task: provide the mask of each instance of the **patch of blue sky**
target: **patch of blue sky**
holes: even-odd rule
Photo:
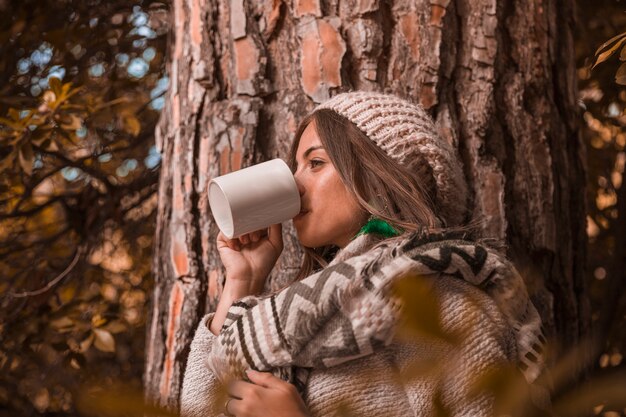
[[[147,40],[144,38],[140,39],[137,39],[132,42],[134,48],[140,49],[144,49],[147,45]]]
[[[154,99],[155,98],[161,96],[167,89],[169,85],[169,77],[167,76],[162,76],[157,82],[155,86],[151,91],[150,93],[150,97]]]
[[[107,153],[103,154],[98,157],[98,161],[101,163],[105,163],[110,161],[112,158],[112,154],[110,153]]]
[[[129,64],[127,70],[129,74],[133,77],[137,78],[141,78],[146,75],[149,69],[148,63],[144,59],[136,57],[132,59]]]
[[[54,65],[49,69],[47,77],[48,79],[54,77],[60,79],[58,80],[63,80],[64,76],[65,76],[66,72],[65,68],[59,65]]]
[[[98,63],[93,65],[89,68],[89,74],[94,77],[99,77],[103,75],[105,71],[105,67],[102,63]]]
[[[30,69],[32,64],[30,58],[23,58],[18,61],[17,66],[18,72],[19,74],[23,74],[27,73]]]
[[[136,34],[144,37],[150,39],[154,39],[156,36],[156,32],[149,27],[144,25],[145,26],[140,26],[133,29],[128,33],[132,35]]]
[[[43,42],[37,50],[33,51],[30,57],[32,64],[42,68],[49,63],[52,58],[53,54],[53,48],[47,42]]]
[[[133,159],[126,159],[116,170],[116,175],[120,177],[126,177],[129,173],[137,168],[138,164],[137,160]]]
[[[79,169],[74,167],[64,167],[61,171],[62,176],[68,181],[74,181],[80,177],[83,172]]]
[[[86,137],[87,133],[87,129],[84,124],[75,131],[77,137],[82,138]]]
[[[156,51],[154,47],[149,47],[145,49],[142,55],[143,59],[148,62],[152,61],[155,57],[156,55]]]
[[[43,167],[43,162],[41,158],[41,154],[37,153],[35,156],[33,163],[33,169],[39,169]]]
[[[149,107],[153,109],[154,110],[162,110],[164,106],[165,102],[165,98],[163,97],[158,97],[154,99],[149,103]]]
[[[135,8],[132,14],[129,18],[134,26],[137,27],[146,25],[148,22],[149,18],[148,14],[142,11],[141,12],[141,8]]]
[[[161,156],[157,150],[155,145],[152,145],[149,150],[148,156],[144,159],[144,165],[149,169],[151,169],[155,167],[159,164],[161,160]]]
[[[134,170],[136,169],[138,165],[138,161],[135,159],[127,159],[124,163],[125,167],[130,171]]]
[[[116,61],[118,65],[119,66],[123,66],[127,65],[130,59],[128,54],[122,53],[116,55]]]

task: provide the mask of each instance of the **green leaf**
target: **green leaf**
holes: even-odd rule
[[[98,349],[104,352],[115,352],[115,341],[111,333],[106,330],[97,328],[92,330],[95,336],[94,346]]]

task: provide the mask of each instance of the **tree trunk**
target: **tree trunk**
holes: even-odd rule
[[[198,319],[216,307],[224,277],[215,245],[217,230],[208,207],[207,184],[211,178],[270,158],[285,157],[299,120],[319,103],[338,91],[350,89],[382,90],[418,99],[435,118],[442,135],[459,149],[473,193],[474,217],[484,219],[484,233],[508,242],[510,255],[527,279],[529,291],[545,322],[547,333],[564,346],[572,346],[588,333],[590,319],[584,287],[585,236],[583,149],[578,127],[572,30],[574,26],[573,0],[517,2],[513,0],[306,0],[253,2],[248,0],[174,0],[169,55],[170,89],[156,134],[162,157],[154,267],[156,281],[148,332],[145,378],[146,398],[176,410],[187,353]],[[291,280],[299,266],[301,253],[290,223],[284,228],[285,250],[267,285],[273,289]]]

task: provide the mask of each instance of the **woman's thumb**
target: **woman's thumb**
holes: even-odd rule
[[[278,223],[270,226],[269,231],[268,238],[271,244],[281,252],[283,248],[282,229],[282,224]]]

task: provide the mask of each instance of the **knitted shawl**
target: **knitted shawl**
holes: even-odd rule
[[[244,371],[248,369],[267,371],[294,384],[302,394],[311,368],[326,368],[369,355],[391,343],[403,310],[401,300],[393,295],[392,286],[401,279],[435,279],[442,273],[454,276],[481,288],[493,299],[514,332],[518,357],[517,365],[529,383],[536,380],[544,365],[543,351],[545,342],[538,313],[530,301],[522,278],[515,268],[498,252],[482,244],[445,235],[426,235],[415,233],[396,238],[384,240],[360,255],[352,256],[349,251],[341,251],[327,267],[269,296],[248,296],[234,303],[229,310],[223,327],[205,363],[221,382],[231,378],[246,379]],[[349,246],[363,246],[371,242],[371,235],[357,237]]]

